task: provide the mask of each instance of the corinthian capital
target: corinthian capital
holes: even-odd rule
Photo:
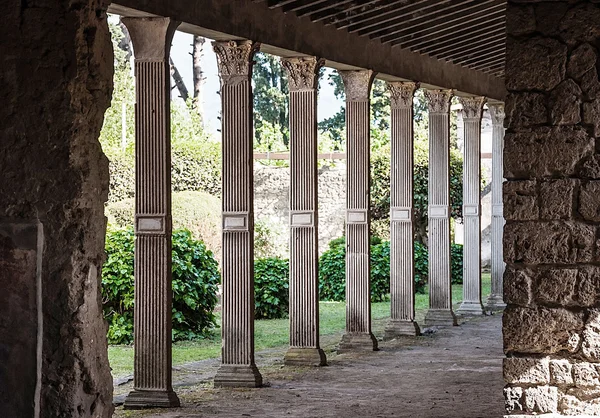
[[[346,97],[346,101],[368,101],[370,97],[370,91],[376,73],[370,70],[350,70],[346,71],[339,71],[344,84]]]
[[[505,113],[504,104],[500,103],[495,103],[497,104],[488,104],[489,111],[493,126],[494,125],[498,125],[503,126],[505,117]]]
[[[415,82],[388,82],[387,87],[390,93],[391,103],[392,108],[413,108],[413,100],[415,91],[419,87],[419,83]]]
[[[449,113],[450,109],[451,101],[453,94],[453,90],[426,90],[425,95],[427,99],[428,105],[429,113]]]
[[[480,119],[482,115],[483,110],[483,106],[487,98],[479,96],[475,97],[459,97],[459,101],[463,108],[463,115],[464,119]]]
[[[249,80],[251,76],[254,55],[258,50],[261,44],[251,41],[228,41],[224,42],[216,41],[213,44],[213,48],[216,54],[219,73],[222,83],[227,84],[235,84],[243,80]]]
[[[282,58],[281,63],[287,74],[289,85],[289,90],[292,91],[310,90],[318,88],[318,76],[319,70],[324,64],[325,60],[314,57],[295,57],[291,58]]]

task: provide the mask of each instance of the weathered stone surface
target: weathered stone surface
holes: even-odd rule
[[[576,298],[580,306],[591,306],[597,303],[600,298],[600,267],[594,266],[584,266],[579,268]]]
[[[540,218],[546,220],[571,219],[572,213],[574,190],[579,181],[571,179],[560,179],[540,183]]]
[[[503,374],[505,382],[509,384],[519,383],[536,384],[548,384],[550,380],[549,360],[546,358],[539,359],[535,358],[526,358],[510,357],[503,360]]]
[[[576,165],[580,160],[593,152],[594,148],[594,141],[585,130],[578,127],[559,127],[551,128],[541,127],[532,132],[507,133],[505,137],[505,145],[504,174],[507,179],[516,178],[531,178],[558,175],[562,176],[574,174]]]
[[[600,136],[600,99],[597,99],[591,102],[583,104],[583,122],[592,126],[593,130],[595,136]]]
[[[565,264],[579,262],[588,262],[595,260],[595,236],[596,230],[594,226],[585,224],[566,222],[556,222],[541,224],[534,222],[524,222],[516,223],[508,222],[505,227],[504,234],[504,252],[506,261],[516,263],[521,262],[531,264],[551,264],[556,263]]]
[[[581,120],[581,99],[582,93],[580,87],[571,79],[567,79],[557,86],[552,92],[550,96],[550,118],[553,125],[571,125],[578,124]]]
[[[522,181],[509,181],[504,183],[503,188],[503,210],[505,219],[518,221],[529,220],[535,220],[539,218],[539,207],[537,203],[537,196],[536,181],[524,180]]]
[[[576,282],[578,273],[577,269],[549,269],[539,274],[534,294],[537,300],[543,304],[551,304],[565,306],[575,305],[574,296],[576,288]]]
[[[590,181],[590,182],[582,186],[579,195],[579,202],[578,209],[583,218],[587,220],[596,222],[600,221],[600,181]]]
[[[537,90],[550,91],[565,79],[567,54],[567,46],[556,40],[544,38],[535,38],[520,40],[509,37],[507,41],[506,78],[506,86],[508,90],[525,91]]]
[[[594,41],[600,37],[600,25],[597,24],[600,20],[600,5],[585,2],[568,10],[561,20],[559,27],[560,35],[563,40],[570,44],[575,44],[579,41],[584,42]]]
[[[532,294],[532,272],[529,270],[524,270],[516,269],[507,265],[504,275],[503,285],[504,289],[504,301],[508,304],[524,306],[527,306],[531,304]]]
[[[565,350],[569,352],[574,352],[578,349],[580,340],[579,334],[582,330],[584,325],[582,313],[562,309],[509,307],[505,310],[503,324],[504,351],[508,353],[514,352],[523,353],[537,353],[550,354]]]
[[[582,179],[600,179],[600,156],[596,154],[588,156],[581,161],[578,165],[577,176]]]
[[[598,74],[596,66],[585,73],[582,77],[579,84],[583,94],[587,100],[592,100],[600,94],[600,82],[598,78]]]
[[[600,375],[595,364],[582,362],[577,362],[572,365],[572,369],[574,381],[574,384],[578,387],[592,387],[600,385]]]
[[[509,3],[507,9],[507,29],[506,27],[507,34],[518,36],[531,33],[536,30],[536,21],[533,6],[519,7]]]
[[[597,393],[591,394],[593,395],[587,394],[585,390],[575,389],[570,389],[565,393],[559,393],[558,411],[563,414],[567,415],[590,416],[596,416],[600,415],[600,398]],[[583,401],[576,395],[583,396]]]
[[[544,35],[551,36],[557,35],[560,22],[567,10],[567,5],[559,1],[553,1],[551,2],[539,2],[535,6],[535,10],[537,27],[537,31]]]
[[[505,407],[508,413],[523,411],[523,389],[520,387],[504,387]]]
[[[557,412],[558,406],[558,391],[556,387],[548,386],[541,386],[528,388],[524,389],[525,410],[529,412],[544,413],[552,413]]]
[[[579,46],[572,52],[567,65],[567,74],[574,79],[579,80],[590,70],[595,67],[597,56],[595,48],[586,43]]]
[[[551,385],[571,385],[575,382],[573,380],[572,369],[572,365],[568,360],[564,359],[558,359],[549,361],[550,381]]]
[[[506,100],[506,107],[507,123],[506,127],[509,129],[517,129],[523,127],[528,127],[547,123],[548,120],[546,104],[546,99],[544,95],[540,93],[508,93]]]
[[[592,310],[583,330],[582,353],[589,360],[595,362],[600,362],[600,310]]]

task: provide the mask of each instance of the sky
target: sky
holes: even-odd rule
[[[219,89],[219,81],[216,62],[216,58],[209,39],[208,38],[204,48],[204,55],[202,59],[202,64],[206,79],[204,84],[203,103],[205,129],[213,135],[218,135],[219,124],[220,122],[218,118],[221,107],[220,97],[217,93]],[[190,91],[193,89],[192,76],[192,35],[177,31],[175,34],[172,45],[171,54],[172,59]],[[327,118],[337,113],[343,102],[335,98],[333,91],[333,87],[327,81],[327,73],[335,71],[327,67],[325,77],[323,77],[319,94],[318,103],[318,117],[319,121]],[[175,91],[173,95],[174,97],[179,95]]]

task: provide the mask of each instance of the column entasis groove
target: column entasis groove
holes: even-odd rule
[[[449,90],[429,90],[425,92],[429,111],[429,184],[428,223],[429,231],[428,235],[429,251],[428,261],[429,281],[429,308],[425,317],[425,325],[430,326],[441,326],[457,324],[452,308],[451,277],[450,264],[450,190],[449,186],[450,118],[450,108],[453,92]]]
[[[170,112],[170,72],[168,59],[172,37],[179,23],[167,18],[122,18],[132,40],[135,56],[136,100],[135,129],[136,144],[135,201],[135,246],[134,371],[134,390],[128,394],[124,404],[126,408],[177,407],[181,403],[172,388],[172,354],[171,350],[172,308],[172,274],[171,163]]]
[[[290,347],[285,356],[284,361],[286,365],[306,365],[319,366],[326,365],[326,357],[319,343],[319,312],[318,265],[318,209],[317,128],[317,103],[318,73],[325,61],[314,57],[295,57],[280,60],[288,76],[290,95],[290,219],[290,283],[289,287]]]
[[[413,164],[414,130],[413,123],[413,103],[414,93],[420,84],[412,82],[389,82],[388,87],[391,99],[391,122],[390,225],[390,273],[391,317],[385,329],[386,338],[393,338],[399,335],[420,335],[420,329],[415,319],[414,269]]]
[[[463,209],[464,231],[463,256],[463,301],[458,311],[461,315],[484,315],[481,292],[481,197],[480,176],[481,166],[481,121],[485,97],[460,97],[459,100],[462,105],[464,128],[463,186]]]
[[[503,255],[503,233],[504,223],[502,194],[503,172],[503,163],[504,123],[505,113],[503,104],[488,104],[493,129],[492,138],[492,184],[491,188],[492,196],[491,252],[491,293],[487,301],[487,306],[491,309],[502,309],[506,306],[503,300],[503,277],[505,266]]]
[[[340,352],[355,350],[377,350],[377,341],[372,333],[371,325],[370,278],[370,237],[369,233],[370,221],[369,207],[370,187],[370,94],[374,73],[368,69],[357,71],[341,71],[346,97],[347,164],[346,257],[346,330],[339,347]]]
[[[213,47],[216,54],[221,84],[222,116],[222,156],[223,160],[222,183],[222,222],[223,236],[222,259],[222,361],[214,381],[215,387],[257,387],[262,385],[262,377],[255,364],[254,353],[254,275],[253,168],[253,102],[251,81],[253,58],[260,45],[251,41],[230,41],[228,42],[214,42]]]

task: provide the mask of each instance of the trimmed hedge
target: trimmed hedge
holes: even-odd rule
[[[255,319],[270,319],[287,318],[289,311],[289,260],[276,257],[256,259],[254,266],[255,312]]]
[[[217,302],[217,293],[220,280],[218,265],[211,252],[200,242],[193,239],[190,232],[186,230],[178,230],[173,232],[172,270],[173,278],[172,336],[174,341],[194,339],[209,336],[211,331],[216,325],[213,312]],[[130,344],[133,340],[134,284],[134,228],[123,229],[108,231],[106,239],[107,260],[102,269],[102,282],[103,314],[109,325],[108,338],[110,344]]]

